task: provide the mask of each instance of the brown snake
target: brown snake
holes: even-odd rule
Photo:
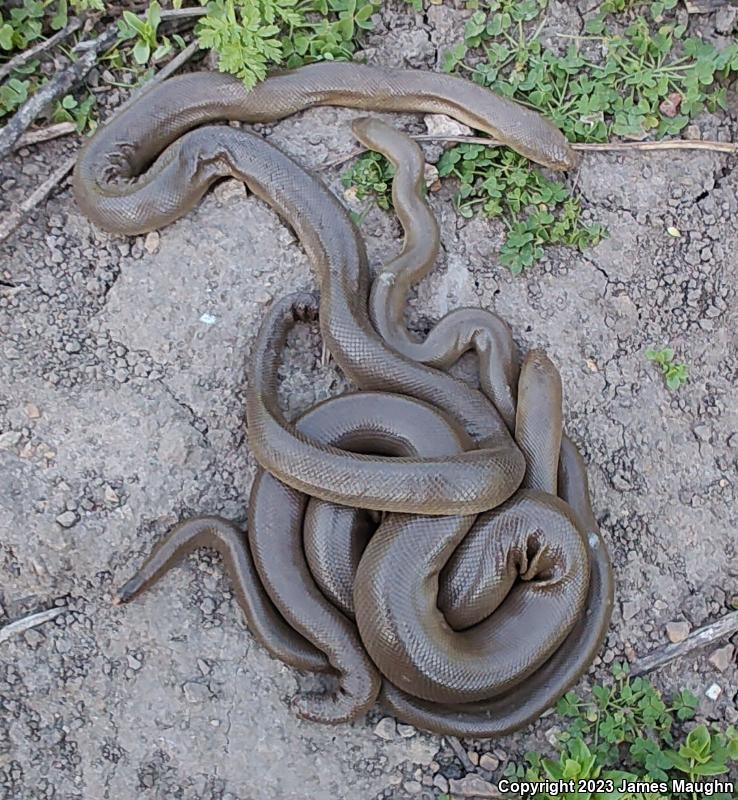
[[[563,433],[559,374],[543,353],[529,352],[519,372],[509,327],[495,315],[475,308],[449,313],[421,343],[409,336],[402,321],[406,290],[431,267],[438,248],[438,229],[422,195],[422,154],[409,138],[376,121],[360,120],[353,125],[358,138],[396,163],[393,199],[407,237],[401,254],[384,268],[371,288],[364,243],[341,205],[322,184],[261,138],[229,127],[199,126],[213,120],[272,121],[317,104],[447,113],[502,140],[526,156],[557,169],[575,163],[564,137],[544,119],[475,85],[448,76],[345,64],[320,64],[272,76],[248,94],[235,79],[208,73],[189,74],[157,86],[89,140],[75,169],[74,186],[80,207],[99,226],[121,233],[137,233],[165,225],[189,210],[216,179],[230,174],[242,180],[293,227],[320,277],[320,327],[329,351],[362,392],[330,400],[305,413],[295,424],[285,421],[275,399],[278,356],[290,326],[319,312],[313,295],[288,297],[269,310],[255,344],[247,404],[250,445],[262,468],[252,488],[247,543],[232,525],[216,518],[196,518],[176,527],[117,596],[125,602],[153,583],[190,549],[207,544],[222,551],[250,628],[270,651],[296,668],[332,672],[339,682],[336,691],[295,698],[297,713],[325,723],[351,719],[366,711],[378,696],[398,716],[428,730],[491,737],[532,721],[575,681],[592,660],[606,632],[613,600],[608,556],[592,515],[582,458]],[[481,392],[444,372],[469,348],[479,356]]]

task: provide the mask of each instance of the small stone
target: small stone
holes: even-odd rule
[[[30,629],[24,633],[24,638],[28,646],[32,649],[37,649],[43,642],[45,637],[38,630]]]
[[[127,661],[128,665],[131,670],[136,671],[140,670],[142,666],[142,661],[135,656],[130,653],[127,657]]]
[[[449,783],[447,779],[442,774],[438,773],[433,777],[433,786],[437,788],[440,792],[444,794],[448,792],[449,788]]]
[[[160,242],[160,234],[156,231],[151,231],[146,236],[144,242],[144,250],[151,255],[155,254],[159,250]]]
[[[701,131],[698,125],[692,124],[686,128],[685,133],[685,138],[693,140],[701,140]]]
[[[21,433],[17,431],[8,431],[0,435],[0,449],[10,450],[17,446],[21,439]]]
[[[205,597],[199,606],[201,611],[207,616],[211,616],[215,611],[217,607],[215,601],[210,597]]]
[[[556,747],[560,744],[559,739],[561,734],[561,730],[558,726],[554,726],[547,731],[546,730],[545,737],[546,739],[552,747]]]
[[[734,659],[735,648],[732,644],[728,644],[716,650],[709,656],[709,661],[718,671],[723,672],[728,668]]]
[[[705,442],[709,441],[711,433],[709,426],[702,424],[697,424],[693,429],[695,436],[700,440]]]
[[[639,608],[637,604],[633,602],[626,601],[622,603],[622,615],[624,620],[629,620],[635,617],[639,613]]]
[[[403,787],[406,792],[411,795],[416,795],[422,793],[422,784],[416,781],[404,781]]]
[[[77,353],[81,351],[81,345],[79,341],[75,340],[71,340],[65,343],[65,352],[72,354]]]
[[[413,726],[405,724],[397,724],[397,733],[403,738],[410,738],[416,735],[416,730]]]
[[[711,700],[715,701],[722,695],[722,688],[718,684],[714,683],[705,691],[705,695]]]
[[[215,197],[221,202],[224,202],[234,198],[246,196],[246,187],[244,183],[235,179],[229,179],[219,183],[214,192]]]
[[[738,9],[729,7],[727,5],[720,8],[715,15],[715,27],[718,33],[725,35],[729,35],[733,30],[738,20]]]
[[[689,635],[691,628],[689,623],[685,621],[673,621],[666,624],[666,631],[669,641],[676,644],[685,640]]]
[[[483,769],[489,772],[493,772],[498,769],[500,761],[494,756],[488,753],[484,753],[480,758],[479,762],[479,766]]]
[[[469,759],[472,764],[476,766],[479,764],[479,754],[472,750],[468,750],[467,753]]]
[[[67,529],[72,527],[78,522],[78,517],[75,512],[68,510],[56,517],[56,522],[62,527]]]
[[[120,499],[119,496],[112,486],[105,484],[104,491],[104,501],[110,505],[117,505]]]
[[[210,693],[207,687],[203,684],[189,681],[183,685],[183,689],[185,696],[190,703],[194,704],[206,702],[210,697]]]
[[[424,116],[424,120],[427,130],[430,135],[441,137],[452,136],[470,136],[473,132],[469,127],[444,114],[429,114]]]
[[[394,740],[397,730],[396,723],[393,717],[384,717],[376,724],[374,731],[374,735],[386,741]]]
[[[483,798],[497,798],[502,796],[496,786],[486,781],[478,775],[473,775],[469,774],[460,780],[449,780],[449,791],[452,796]]]
[[[32,403],[28,403],[25,408],[26,416],[30,419],[34,420],[40,418],[41,413],[37,405]]]
[[[426,187],[432,192],[440,191],[441,184],[438,170],[436,166],[431,164],[425,164],[424,169],[424,179]]]

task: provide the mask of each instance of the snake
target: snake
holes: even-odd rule
[[[422,155],[411,139],[377,120],[358,119],[353,126],[358,139],[396,163],[393,199],[406,236],[401,254],[372,281],[362,238],[342,205],[321,182],[260,136],[214,121],[271,122],[315,105],[339,105],[367,110],[445,113],[502,141],[527,157],[553,169],[569,169],[577,162],[563,135],[543,117],[464,79],[418,71],[323,63],[274,74],[248,93],[236,79],[215,73],[194,73],[162,82],[100,130],[86,144],[74,169],[73,188],[81,209],[97,226],[128,236],[162,227],[188,212],[218,178],[234,176],[275,209],[297,235],[317,273],[321,297],[303,294],[278,301],[267,313],[253,348],[247,396],[248,442],[261,468],[252,487],[247,534],[219,517],[197,517],[176,527],[114,598],[125,603],[149,587],[195,547],[210,546],[220,550],[249,627],[269,651],[297,669],[328,673],[337,680],[332,691],[299,695],[292,702],[301,717],[331,724],[357,718],[379,700],[398,717],[431,731],[480,736],[502,735],[535,719],[580,677],[602,644],[612,608],[612,577],[607,553],[591,509],[583,460],[562,429],[562,390],[557,370],[543,352],[531,351],[519,370],[509,328],[498,316],[480,309],[459,309],[442,319],[423,342],[413,340],[402,323],[407,288],[431,267],[438,249],[438,230],[421,188]],[[360,391],[326,401],[290,423],[275,400],[279,355],[292,324],[317,317],[327,349]],[[446,369],[472,348],[480,363],[480,389],[450,375]]]

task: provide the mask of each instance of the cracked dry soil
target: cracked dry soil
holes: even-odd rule
[[[184,219],[145,240],[116,238],[97,231],[81,216],[66,185],[0,249],[0,626],[41,608],[67,606],[52,622],[0,644],[0,799],[163,798],[234,800],[435,797],[465,772],[444,739],[382,722],[377,714],[354,725],[328,728],[295,720],[285,703],[303,679],[265,654],[246,630],[215,555],[201,552],[138,602],[122,609],[111,607],[111,594],[174,521],[193,513],[214,513],[243,521],[254,467],[245,439],[244,395],[251,344],[267,303],[289,291],[316,286],[301,246],[273,213],[233,182],[225,182]],[[567,427],[589,462],[595,509],[610,547],[618,580],[616,609],[608,639],[588,678],[603,677],[611,661],[642,655],[665,641],[665,624],[684,620],[694,627],[727,612],[738,589],[736,474],[738,439],[735,283],[738,246],[738,172],[724,154],[589,155],[575,177],[589,217],[609,226],[610,238],[584,253],[551,249],[542,263],[514,279],[495,260],[503,228],[484,219],[462,220],[452,208],[452,186],[431,198],[442,227],[443,256],[411,301],[409,322],[421,331],[451,308],[466,304],[494,308],[510,322],[521,348],[544,347],[563,373]],[[439,45],[457,40],[466,12],[438,5],[419,17],[392,5],[369,40],[367,57],[378,63],[436,68]],[[355,112],[321,108],[265,129],[270,138],[312,169],[354,149],[348,125]],[[281,399],[290,415],[347,386],[338,371],[321,365],[317,331],[297,329],[285,353]],[[653,677],[663,687],[687,686],[701,696],[706,719],[737,720],[735,659],[720,673],[705,651],[682,659]],[[5,205],[22,199],[70,144],[55,143],[17,154],[0,167]],[[466,743],[488,757],[476,771],[489,779],[496,764],[544,742],[551,718],[501,741]],[[374,266],[399,247],[400,228],[392,215],[373,209],[362,226]],[[667,343],[690,365],[690,380],[678,393],[669,393],[643,351]],[[727,115],[702,117],[696,122],[703,137],[736,139],[736,97]],[[551,24],[576,30],[577,20],[562,3]],[[396,116],[392,120],[414,132],[425,129],[418,117]],[[320,172],[338,194],[340,168]],[[723,691],[714,702],[704,692],[715,682]]]

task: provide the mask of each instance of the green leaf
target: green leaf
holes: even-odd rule
[[[13,37],[14,31],[12,27],[8,22],[4,24],[0,25],[0,47],[6,50],[12,50],[14,45],[13,42]]]
[[[143,40],[138,40],[133,49],[133,57],[137,64],[142,65],[147,64],[151,53],[151,49],[149,43]]]
[[[58,0],[57,10],[53,16],[52,16],[49,24],[52,30],[60,30],[66,26],[68,21],[68,9],[67,0]]]

